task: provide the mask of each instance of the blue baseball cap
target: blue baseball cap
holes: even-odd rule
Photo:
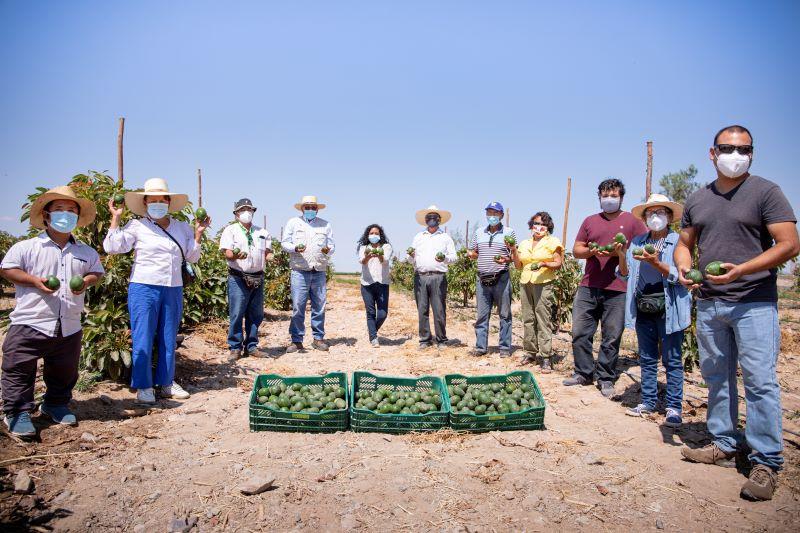
[[[485,210],[492,209],[497,211],[504,212],[504,209],[501,203],[497,202],[490,202],[485,208]]]

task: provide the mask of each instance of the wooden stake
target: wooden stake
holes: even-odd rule
[[[508,226],[510,225],[510,209],[507,209],[506,212],[506,216],[505,225]]]
[[[647,161],[646,184],[646,199],[649,199],[652,191],[652,185],[653,145],[653,141],[647,141]]]
[[[568,177],[567,182],[567,190],[565,206],[563,227],[562,232],[562,245],[566,247],[567,234],[568,222],[569,209],[571,197],[571,177]]]
[[[263,217],[263,224],[262,228],[266,228],[267,220],[266,214],[264,214]]]
[[[125,118],[120,116],[119,120],[118,145],[118,183],[121,188],[124,184],[123,166],[123,148],[124,128]]]
[[[198,177],[198,203],[199,207],[202,207],[202,176],[201,169],[197,169]]]
[[[469,249],[469,220],[466,221],[465,238],[465,248]]]

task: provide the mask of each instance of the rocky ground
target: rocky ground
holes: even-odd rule
[[[331,351],[284,355],[282,347],[288,340],[288,314],[271,312],[262,329],[266,356],[225,363],[224,327],[215,323],[191,333],[180,350],[178,379],[193,395],[187,401],[163,401],[148,411],[134,407],[132,391],[107,381],[75,396],[74,407],[81,423],[75,428],[52,426],[37,418],[42,440],[26,444],[0,432],[0,528],[4,531],[164,531],[363,530],[530,531],[559,529],[582,530],[795,530],[800,513],[800,423],[800,332],[796,299],[788,301],[782,312],[784,347],[779,368],[784,391],[785,433],[786,466],[774,501],[754,504],[738,498],[744,472],[681,461],[680,446],[706,444],[704,392],[699,374],[688,375],[685,426],[676,432],[662,425],[663,416],[635,420],[623,412],[639,398],[632,338],[626,336],[617,401],[605,400],[594,387],[564,388],[559,383],[572,370],[567,356],[552,374],[536,375],[547,402],[544,431],[457,434],[451,431],[403,436],[346,432],[326,435],[248,431],[248,393],[257,374],[309,375],[361,369],[394,376],[453,373],[478,374],[503,373],[518,369],[517,358],[501,359],[494,353],[478,360],[465,354],[473,339],[474,309],[450,307],[448,334],[464,345],[418,353],[415,340],[416,314],[412,299],[400,292],[392,293],[389,319],[381,333],[383,347],[374,350],[368,343],[357,279],[340,276],[331,285],[326,325]],[[253,483],[272,487],[256,495],[245,495],[241,489]],[[557,337],[558,352],[569,354],[568,333]],[[516,320],[514,330],[517,343],[522,326]]]

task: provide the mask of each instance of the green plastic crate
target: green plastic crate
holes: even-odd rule
[[[350,386],[350,396],[353,400],[350,404],[350,410],[351,430],[359,432],[404,433],[411,432],[425,432],[436,431],[448,426],[449,416],[449,403],[446,389],[441,378],[434,376],[424,376],[417,378],[380,376],[365,371],[358,371],[353,373]],[[362,390],[374,391],[380,389],[396,391],[419,392],[434,389],[439,391],[442,402],[440,411],[423,414],[381,414],[365,409],[358,409],[354,407],[357,392]]]
[[[496,383],[507,384],[533,384],[532,399],[537,400],[539,405],[516,413],[481,415],[476,415],[464,413],[456,413],[451,408],[450,417],[450,425],[454,430],[463,431],[479,432],[501,430],[538,430],[544,428],[544,418],[546,404],[540,389],[532,373],[528,371],[518,371],[507,374],[475,376],[466,376],[459,374],[447,374],[444,379],[447,387],[451,385],[488,385]],[[448,406],[450,400],[448,393]]]
[[[348,427],[350,398],[346,375],[340,372],[334,372],[321,376],[309,376],[287,377],[272,374],[260,375],[255,380],[249,403],[249,422],[251,431],[313,432],[333,433],[339,431],[346,431]],[[257,402],[257,393],[258,389],[282,383],[290,385],[296,383],[313,388],[321,389],[324,385],[334,385],[343,387],[345,391],[345,399],[347,406],[343,409],[323,411],[316,413],[294,412],[283,410],[273,410]]]

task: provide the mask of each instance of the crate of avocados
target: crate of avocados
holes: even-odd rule
[[[444,377],[451,405],[450,426],[457,431],[532,430],[544,429],[545,400],[534,377],[530,371],[518,371],[507,374],[476,376],[466,376],[458,374],[449,374]]]
[[[250,431],[319,432],[329,432],[346,431],[348,427],[349,411],[349,394],[346,375],[340,372],[333,372],[322,376],[288,377],[270,374],[258,376],[255,381],[249,404]]]
[[[424,376],[416,378],[380,376],[365,371],[357,371],[352,375],[350,393],[352,400],[350,409],[351,429],[358,432],[376,432],[391,433],[424,432],[434,431],[447,427],[449,418],[449,404],[444,384],[441,378],[433,376]]]

